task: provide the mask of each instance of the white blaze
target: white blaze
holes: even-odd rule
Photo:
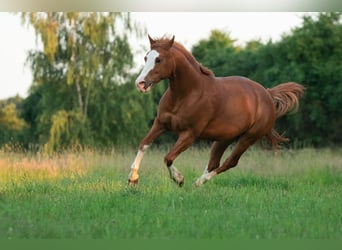
[[[145,80],[145,78],[150,71],[154,68],[155,64],[155,60],[159,55],[159,53],[155,50],[151,50],[146,56],[146,62],[143,69],[140,74],[137,78],[136,81],[136,85],[137,85],[141,82]]]

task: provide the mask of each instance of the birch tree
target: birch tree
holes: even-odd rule
[[[89,114],[88,110],[92,99],[96,100],[108,86],[119,85],[125,83],[130,75],[133,64],[133,57],[128,39],[130,35],[139,35],[139,28],[132,24],[129,13],[114,13],[44,12],[37,12],[33,13],[23,13],[21,16],[23,24],[30,25],[35,29],[36,37],[43,43],[43,51],[30,51],[28,58],[33,74],[33,84],[31,88],[31,93],[40,109],[35,111],[36,128],[40,131],[38,141],[45,142],[50,150],[72,143],[82,143],[92,137],[89,128],[91,122],[88,118]],[[100,103],[91,103],[102,107],[107,100],[101,98]],[[77,127],[76,132],[72,130]]]

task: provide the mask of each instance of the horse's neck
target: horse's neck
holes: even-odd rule
[[[176,59],[176,67],[171,78],[169,80],[169,87],[173,94],[178,97],[181,98],[185,97],[188,95],[202,91],[203,87],[201,85],[203,81],[203,75],[196,71],[193,65],[186,61],[178,59],[177,61]]]

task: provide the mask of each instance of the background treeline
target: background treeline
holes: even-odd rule
[[[43,148],[49,152],[75,146],[89,146],[104,147],[136,145],[147,132],[154,118],[160,96],[167,86],[165,82],[158,85],[151,93],[144,95],[136,91],[134,82],[137,72],[132,72],[134,56],[129,42],[131,37],[141,35],[143,29],[133,23],[128,13],[26,13],[21,16],[23,23],[34,26],[37,36],[43,41],[44,51],[30,51],[27,62],[33,71],[33,82],[27,98],[14,97],[0,102],[0,145],[16,144],[23,148],[34,149]],[[246,76],[268,87],[284,82],[294,81],[306,85],[307,91],[301,102],[299,113],[281,118],[277,123],[279,132],[284,132],[297,145],[329,146],[341,144],[342,111],[342,32],[341,13],[320,13],[316,15],[304,15],[302,25],[285,34],[280,41],[263,43],[259,41],[250,41],[243,47],[238,46],[230,35],[218,30],[213,30],[208,38],[200,41],[192,47],[192,52],[199,62],[213,70],[217,76],[234,75]],[[172,135],[165,135],[157,143],[174,141]]]

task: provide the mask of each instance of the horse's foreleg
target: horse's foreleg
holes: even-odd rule
[[[128,176],[128,181],[129,185],[134,185],[138,183],[139,177],[138,173],[141,162],[144,154],[149,145],[144,145],[141,149],[140,147],[135,158],[131,166],[131,168],[130,172]]]
[[[130,172],[128,176],[128,184],[130,185],[134,185],[138,183],[139,176],[138,173],[141,162],[144,154],[147,149],[152,142],[166,130],[155,120],[153,125],[146,137],[141,141],[137,154],[131,166],[131,168]]]
[[[181,187],[184,183],[184,177],[178,169],[172,165],[174,160],[179,154],[187,149],[193,142],[195,138],[191,133],[187,132],[182,132],[179,136],[177,141],[169,152],[165,157],[164,160],[166,165],[167,165],[170,175],[171,179],[172,179]]]
[[[177,184],[181,187],[182,185],[183,187],[184,181],[184,176],[182,174],[175,166],[171,165],[172,166],[168,167],[169,172],[170,176],[171,179]]]

